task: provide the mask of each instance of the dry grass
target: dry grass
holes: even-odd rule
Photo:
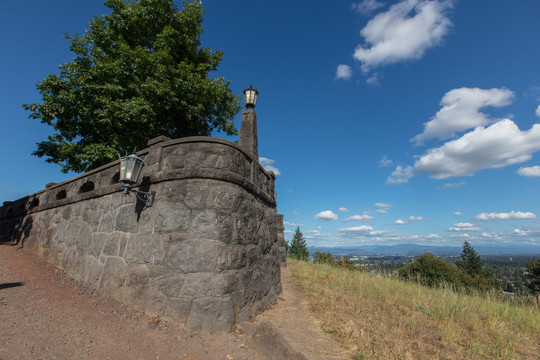
[[[312,309],[323,324],[323,330],[333,335],[340,344],[351,351],[351,359],[538,359],[540,352],[540,311],[538,307],[517,305],[484,296],[458,294],[449,289],[431,289],[414,284],[334,267],[289,259],[289,265],[295,277],[306,293]]]

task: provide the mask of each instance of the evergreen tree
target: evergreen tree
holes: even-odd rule
[[[527,286],[533,294],[537,294],[540,295],[540,258],[534,257],[528,261],[526,267],[528,274],[528,282]]]
[[[456,261],[456,264],[463,272],[472,277],[482,274],[484,266],[484,262],[478,254],[469,243],[470,242],[464,241],[463,248],[460,259]]]
[[[309,256],[309,253],[307,249],[307,244],[305,239],[298,226],[293,238],[289,247],[289,254],[293,257],[299,260],[307,260]]]
[[[493,288],[495,284],[493,275],[489,270],[484,267],[484,261],[469,243],[470,242],[464,241],[463,248],[460,258],[455,263],[462,273],[462,280],[464,284],[470,288],[483,291]]]
[[[240,98],[232,93],[228,82],[221,77],[213,78],[209,75],[215,71],[222,58],[222,52],[202,47],[200,38],[204,11],[200,1],[185,1],[179,12],[173,0],[105,0],[104,4],[110,9],[110,14],[94,18],[83,35],[67,35],[74,60],[61,65],[59,75],[49,75],[36,85],[42,97],[42,102],[22,105],[30,113],[29,117],[51,126],[55,132],[46,140],[38,143],[33,155],[46,158],[47,162],[62,165],[62,171],[84,172],[100,166],[117,158],[119,152],[145,148],[149,139],[162,135],[172,138],[200,135],[209,136],[213,130],[223,131],[230,135],[237,134],[232,119],[240,109]]]

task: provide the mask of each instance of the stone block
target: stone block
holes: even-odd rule
[[[181,291],[181,295],[185,297],[198,297],[212,295],[212,286],[214,274],[210,273],[193,273],[187,275]]]
[[[127,281],[128,275],[128,268],[126,264],[122,259],[113,257],[108,257],[105,263],[101,279],[99,286],[99,290],[109,294],[114,294],[118,291],[120,287],[125,286]]]
[[[109,233],[113,231],[114,231],[117,211],[113,211],[115,212],[108,212],[102,215],[100,222],[97,229],[98,232]]]
[[[133,265],[128,265],[128,286],[139,286],[148,284],[150,277],[150,272],[147,266],[142,264],[137,264]]]
[[[167,304],[168,299],[165,295],[161,293],[155,285],[149,283],[145,285],[129,287],[123,289],[123,300],[138,309],[144,310],[146,313],[153,314],[162,314]]]
[[[86,206],[84,210],[83,210],[81,214],[84,221],[89,224],[92,230],[93,231],[97,231],[101,219],[102,213],[103,215],[104,210],[100,209],[96,206],[97,207],[90,207]]]
[[[172,273],[156,281],[158,285],[161,292],[167,296],[172,297],[178,297],[182,294],[184,287],[188,284],[188,280],[185,275],[181,274],[176,274]]]
[[[114,230],[123,232],[132,233],[137,233],[139,225],[137,219],[137,215],[135,211],[135,207],[134,204],[129,204],[119,208],[117,213],[115,225]]]
[[[108,235],[107,233],[95,233],[92,238],[92,245],[90,250],[87,255],[91,255],[95,257],[97,259],[101,256],[104,244],[107,239]]]
[[[189,228],[189,239],[202,239],[217,240],[226,243],[230,243],[232,240],[233,229],[232,216],[226,213],[220,213],[210,210],[206,210],[193,213],[193,220]]]
[[[119,247],[120,239],[122,234],[117,232],[113,232],[115,233],[108,234],[106,235],[106,239],[104,243],[103,248],[101,255],[104,256],[118,256],[119,254]]]
[[[206,201],[210,188],[209,184],[207,180],[198,180],[191,180],[182,182],[181,184],[185,189],[183,193],[184,195],[183,201],[186,206],[191,209],[202,210],[206,209]]]
[[[97,287],[101,278],[102,273],[104,265],[98,261],[98,260],[91,256],[86,256],[86,267],[85,271],[84,282],[88,284],[93,287]]]
[[[130,235],[126,246],[124,258],[127,263],[150,264],[154,265],[162,263],[165,253],[164,245],[161,237],[156,236],[138,235]]]
[[[205,333],[210,332],[215,332],[228,331],[234,325],[236,318],[236,309],[233,300],[229,297],[201,297],[203,298],[194,299],[192,303],[190,312],[185,325],[192,331]]]
[[[178,299],[170,299],[168,303],[167,307],[164,313],[164,317],[172,319],[177,321],[183,324],[185,324],[189,314],[191,307],[192,299],[177,298]]]
[[[184,273],[211,272],[221,272],[225,270],[227,263],[225,246],[222,242],[207,240],[190,240],[182,242],[169,244],[166,260],[166,266],[172,269],[178,269]]]
[[[258,238],[256,235],[257,230],[259,226],[259,222],[255,218],[248,216],[243,216],[236,219],[234,223],[234,230],[232,240],[232,244],[246,245],[258,243]]]
[[[217,185],[210,188],[209,192],[206,205],[207,209],[211,209],[224,212],[236,212],[240,205],[242,201],[244,196],[242,192],[238,187],[231,185]]]
[[[155,215],[154,232],[158,233],[165,232],[175,232],[187,230],[189,226],[191,210],[183,204],[179,202],[175,203],[166,201],[161,201],[156,203]]]

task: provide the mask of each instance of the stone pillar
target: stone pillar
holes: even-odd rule
[[[247,152],[254,160],[258,162],[258,146],[257,123],[257,118],[255,110],[251,108],[244,110],[242,115],[240,135],[239,142],[239,146]]]

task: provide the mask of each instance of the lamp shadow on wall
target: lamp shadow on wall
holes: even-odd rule
[[[142,212],[146,209],[146,205],[144,200],[143,200],[138,196],[136,196],[135,212],[137,217],[136,221],[139,222]],[[148,176],[144,176],[139,187],[139,190],[146,192],[150,192],[150,177]]]

